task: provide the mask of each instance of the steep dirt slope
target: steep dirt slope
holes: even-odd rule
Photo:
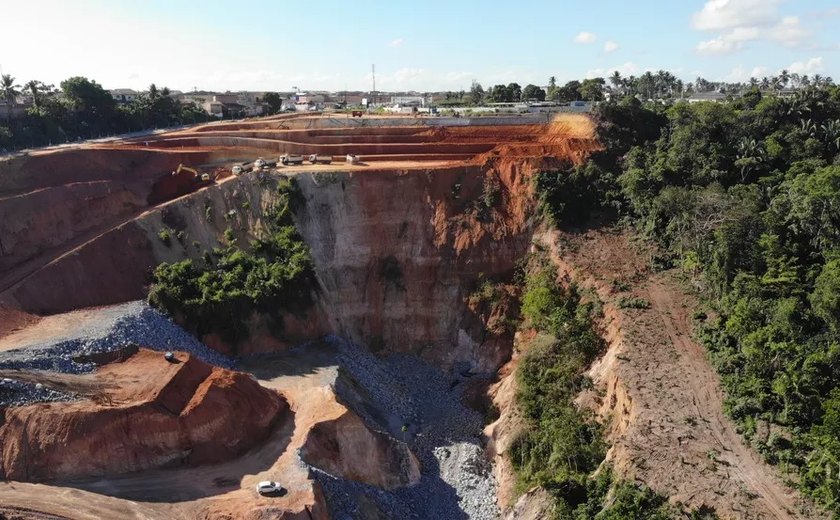
[[[609,346],[606,355],[593,366],[590,373],[599,392],[581,396],[580,404],[595,407],[607,426],[607,436],[612,445],[607,457],[619,473],[632,480],[642,481],[671,500],[696,508],[713,509],[720,518],[770,518],[789,519],[822,518],[796,492],[784,485],[778,472],[762,462],[744,443],[722,411],[723,396],[718,377],[706,358],[703,347],[692,339],[692,314],[697,304],[693,297],[684,292],[674,274],[650,272],[644,250],[622,233],[606,230],[580,234],[546,233],[539,236],[539,242],[550,254],[561,278],[595,290],[604,304],[603,330]],[[618,298],[628,295],[644,298],[652,304],[648,310],[619,309]],[[630,293],[616,293],[613,289],[613,280],[627,282],[631,287]],[[510,393],[496,391],[498,397],[511,398]],[[511,430],[499,429],[496,434],[509,434]],[[506,438],[496,439],[502,447]]]

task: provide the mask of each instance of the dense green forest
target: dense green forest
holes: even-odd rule
[[[789,98],[763,97],[756,89],[729,103],[641,104],[635,97],[601,105],[598,110],[600,136],[607,149],[565,175],[547,172],[537,178],[545,217],[558,225],[579,225],[595,212],[611,214],[659,244],[658,268],[679,268],[708,301],[709,313],[698,313],[698,330],[720,375],[728,395],[725,408],[749,441],[769,462],[781,465],[805,492],[840,513],[840,87],[808,88]]]
[[[6,103],[6,109],[11,110],[14,100],[21,95],[28,96],[33,100],[23,117],[0,119],[0,150],[10,150],[42,146],[108,135],[208,121],[211,117],[199,107],[191,103],[182,103],[171,97],[168,88],[158,89],[153,83],[149,89],[128,104],[117,104],[109,92],[96,82],[83,77],[73,77],[61,82],[59,89],[34,80],[18,86],[10,75],[3,75],[0,81],[0,96]]]

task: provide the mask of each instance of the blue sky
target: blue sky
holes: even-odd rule
[[[561,82],[619,71],[626,75],[664,68],[689,81],[700,75],[710,80],[741,80],[775,74],[783,68],[802,74],[830,76],[840,82],[840,4],[835,0],[684,0],[668,2],[650,0],[585,2],[526,0],[520,2],[436,0],[413,1],[323,0],[318,2],[253,0],[233,2],[158,0],[33,0],[12,2],[0,9],[0,67],[22,82],[36,78],[52,84],[72,75],[85,75],[108,87],[144,88],[151,82],[181,90],[204,89],[227,90],[370,89],[370,64],[376,64],[378,90],[467,90],[473,79],[487,85],[511,82],[545,84],[552,74]]]

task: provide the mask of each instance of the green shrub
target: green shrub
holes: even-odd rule
[[[171,247],[172,231],[168,228],[162,228],[158,233],[159,238],[167,247]]]
[[[578,409],[574,402],[576,394],[590,384],[584,374],[585,369],[604,348],[604,343],[592,325],[592,304],[581,304],[577,287],[562,288],[556,283],[554,272],[546,260],[535,260],[536,265],[526,277],[522,309],[527,324],[541,333],[522,358],[516,373],[518,385],[516,401],[528,425],[510,447],[510,458],[517,473],[517,484],[521,491],[538,484],[552,490],[561,505],[573,507],[586,499],[586,478],[602,462],[606,449],[599,426],[590,412]]]

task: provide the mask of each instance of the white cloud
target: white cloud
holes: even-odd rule
[[[389,42],[388,42],[387,46],[390,47],[397,47],[401,46],[404,42],[404,38],[397,38],[393,40]]]
[[[616,42],[607,40],[604,44],[603,48],[604,52],[609,53],[616,51],[619,47],[619,46]]]
[[[776,15],[776,9],[781,0],[708,0],[700,12],[694,13],[692,17],[692,26],[699,30],[719,30],[745,26],[761,25],[772,22]]]
[[[697,52],[703,54],[726,54],[741,48],[745,42],[759,38],[759,29],[755,27],[736,27],[727,33],[711,40],[699,42],[696,48]]]
[[[804,62],[794,62],[786,69],[791,73],[796,73],[802,75],[804,74],[811,75],[822,72],[824,70],[823,57],[813,57]]]
[[[742,49],[746,42],[757,40],[773,42],[790,47],[802,46],[810,40],[813,34],[812,30],[802,25],[799,16],[781,16],[777,9],[783,0],[708,0],[700,11],[692,15],[692,25],[695,29],[703,31],[714,31],[718,33],[716,37],[698,43],[695,49],[699,54],[722,54],[731,53]]]
[[[769,39],[779,42],[786,46],[793,47],[799,46],[806,42],[811,36],[811,31],[802,26],[798,17],[794,16],[785,17],[776,25],[768,30],[767,34]]]
[[[597,37],[594,33],[582,31],[573,39],[577,43],[584,44],[588,44],[592,43],[596,41]]]

